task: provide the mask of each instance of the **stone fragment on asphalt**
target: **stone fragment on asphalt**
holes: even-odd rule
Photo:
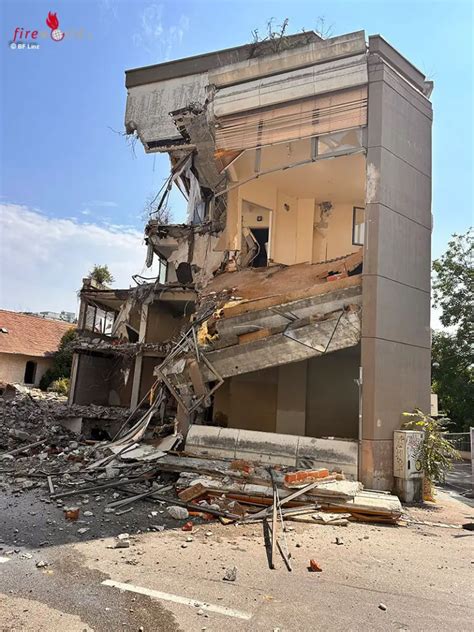
[[[189,517],[189,513],[187,509],[179,506],[174,505],[167,508],[167,510],[168,514],[173,518],[177,520],[185,520]]]
[[[237,577],[237,568],[235,567],[229,567],[228,569],[227,567],[225,574],[223,578],[223,581],[228,581],[232,582],[236,581]]]

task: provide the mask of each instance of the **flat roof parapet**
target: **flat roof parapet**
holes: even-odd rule
[[[139,68],[125,70],[126,80],[125,84],[127,88],[195,74],[203,73],[223,66],[240,62],[251,58],[275,53],[273,41],[263,41],[220,50],[162,63]],[[312,31],[289,35],[284,38],[287,43],[286,49],[306,44],[316,41],[323,41],[321,37]]]

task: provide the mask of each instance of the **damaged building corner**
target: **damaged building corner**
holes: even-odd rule
[[[247,46],[127,71],[126,130],[137,134],[147,153],[168,152],[171,166],[169,178],[145,229],[147,266],[158,260],[161,272],[156,280],[124,291],[99,288],[84,282],[78,328],[81,334],[73,359],[71,405],[95,404],[129,409],[137,430],[146,427],[152,417],[184,438],[186,451],[211,458],[247,459],[302,468],[329,467],[373,489],[391,490],[393,482],[393,432],[399,428],[401,412],[415,408],[430,409],[430,340],[429,317],[431,214],[431,87],[422,74],[378,35],[367,38],[361,31],[327,39],[293,36],[281,51]],[[187,223],[170,225],[159,218],[172,185],[176,185],[187,199]]]

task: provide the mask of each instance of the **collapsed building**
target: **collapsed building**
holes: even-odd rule
[[[417,407],[427,411],[430,401],[430,253],[431,231],[431,82],[379,35],[366,38],[363,31],[323,40],[311,32],[127,71],[126,132],[139,138],[147,153],[168,152],[172,169],[145,229],[147,266],[159,263],[159,277],[129,290],[100,289],[87,280],[82,288],[78,330],[82,333],[74,354],[70,403],[152,409],[162,422],[172,418],[195,453],[236,458],[257,456],[263,461],[339,468],[371,489],[391,490],[393,479],[393,432],[400,427],[401,413]],[[175,184],[187,199],[187,223],[174,225],[165,222],[167,197]]]

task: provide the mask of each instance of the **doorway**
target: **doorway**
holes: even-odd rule
[[[269,252],[270,226],[271,210],[243,199],[242,204],[242,228],[244,236],[247,232],[247,245],[250,255],[247,259],[247,265],[256,268],[264,267],[268,266]]]
[[[250,228],[250,229],[255,239],[258,244],[258,251],[251,263],[251,267],[257,268],[262,267],[266,267],[268,262],[268,253],[267,253],[269,234],[269,228],[254,228]]]

